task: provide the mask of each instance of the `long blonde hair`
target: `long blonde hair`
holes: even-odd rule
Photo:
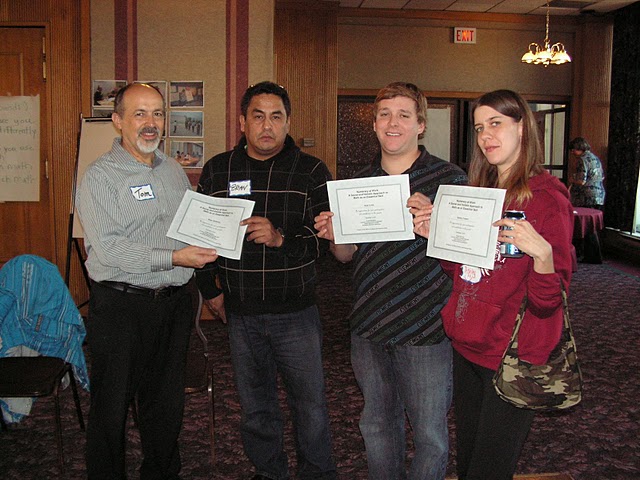
[[[544,152],[538,127],[532,112],[526,101],[518,94],[510,90],[497,90],[485,94],[473,102],[471,109],[471,120],[473,125],[474,111],[481,106],[487,106],[512,119],[517,122],[522,121],[522,130],[521,147],[519,157],[500,187],[507,190],[506,194],[505,205],[515,204],[515,206],[522,206],[533,196],[529,185],[529,178],[544,172]],[[489,163],[478,144],[476,134],[474,147],[468,174],[470,185],[497,188],[499,182],[497,167]]]

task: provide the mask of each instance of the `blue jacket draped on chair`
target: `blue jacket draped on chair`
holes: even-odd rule
[[[89,389],[88,373],[82,346],[86,333],[83,320],[62,278],[56,265],[36,255],[20,255],[9,260],[0,270],[0,357],[13,356],[28,356],[28,349],[42,355],[62,358],[71,365],[77,380],[85,390]],[[4,411],[6,420],[19,422],[25,411],[12,411],[7,402],[0,399],[0,404]]]

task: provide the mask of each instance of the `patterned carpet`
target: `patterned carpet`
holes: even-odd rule
[[[601,265],[580,264],[572,284],[570,299],[573,325],[585,379],[584,401],[567,412],[537,415],[518,467],[519,475],[555,472],[571,476],[557,476],[556,480],[625,480],[640,479],[640,408],[637,403],[640,396],[640,278],[606,263]],[[320,265],[321,279],[318,298],[325,328],[324,353],[335,457],[340,478],[346,480],[367,479],[367,472],[363,444],[357,428],[362,399],[350,368],[348,330],[344,318],[349,306],[349,267],[340,265],[331,259],[323,259]],[[237,428],[240,416],[239,403],[233,384],[225,326],[218,322],[205,322],[204,329],[210,340],[215,366],[216,463],[210,464],[206,395],[196,394],[188,396],[181,442],[184,479],[251,479],[252,469],[243,452]],[[62,394],[65,455],[67,472],[61,477],[58,472],[53,428],[52,403],[46,399],[40,400],[29,417],[6,432],[0,432],[0,478],[8,480],[48,479],[52,478],[79,479],[86,478],[83,458],[85,441],[74,415],[71,393],[65,390]],[[129,423],[127,467],[129,479],[139,478],[140,446],[136,428]],[[289,417],[285,446],[290,454],[292,472],[295,468]],[[447,474],[455,479],[455,453],[452,447]],[[86,415],[89,394],[82,392],[82,403]],[[451,430],[452,445],[456,433]],[[543,480],[555,478],[542,476]]]

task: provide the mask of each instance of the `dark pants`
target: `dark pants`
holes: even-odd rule
[[[181,429],[184,404],[184,371],[192,321],[192,300],[187,288],[183,288],[169,297],[158,299],[114,290],[96,283],[92,288],[87,326],[91,371],[91,402],[88,420],[86,461],[89,479],[125,479],[125,426],[129,408],[134,396],[137,397],[139,428],[144,459],[141,468],[141,479],[177,479],[181,467],[177,441]]]
[[[534,418],[534,411],[515,407],[500,399],[495,392],[492,381],[494,371],[475,364],[467,360],[454,350],[454,404],[457,446],[457,471],[459,480],[512,480],[517,464],[518,459]]]

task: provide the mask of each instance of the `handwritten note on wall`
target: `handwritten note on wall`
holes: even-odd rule
[[[39,96],[16,96],[4,97],[0,96],[0,201],[39,201],[40,197],[40,101]]]

